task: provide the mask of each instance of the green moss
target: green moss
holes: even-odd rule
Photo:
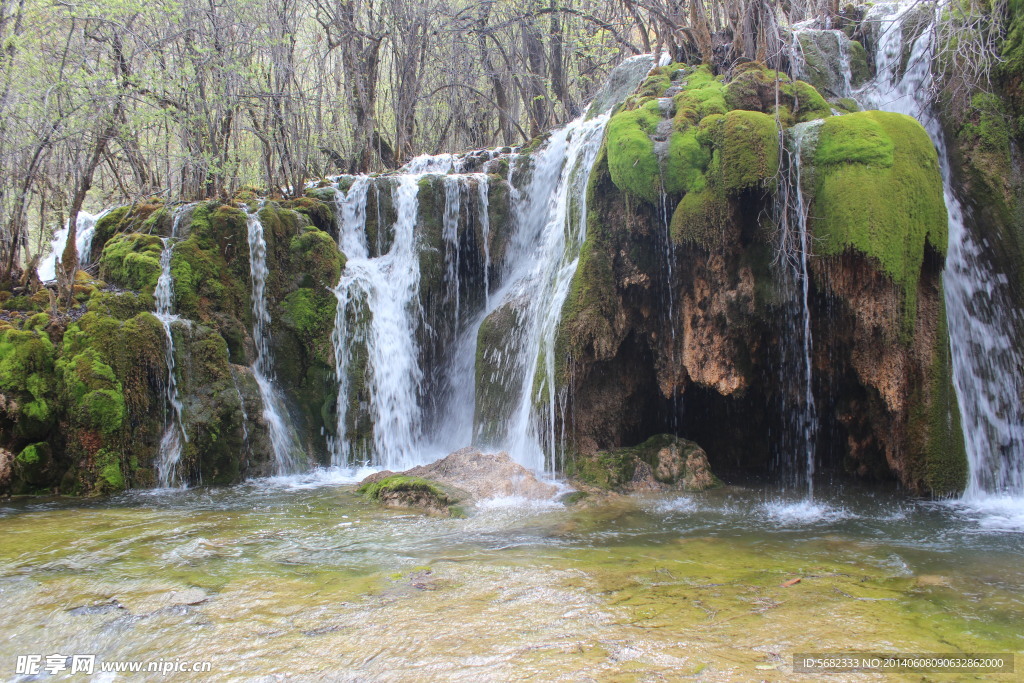
[[[735,193],[745,189],[760,186],[777,175],[779,171],[779,130],[774,118],[763,113],[737,110],[729,112],[722,121],[723,139],[721,147],[721,186],[726,192]]]
[[[697,127],[692,127],[683,132],[673,132],[669,139],[668,155],[665,163],[664,182],[666,192],[677,195],[686,192],[700,191],[706,184],[705,171],[711,159],[710,150],[699,140]]]
[[[37,313],[24,321],[22,325],[22,329],[25,330],[43,331],[50,325],[51,319],[47,313]]]
[[[301,284],[305,287],[333,288],[338,282],[345,263],[345,257],[339,250],[336,242],[330,234],[314,228],[308,228],[291,239],[290,248],[293,268],[302,273]]]
[[[713,114],[724,114],[729,109],[725,97],[725,87],[720,77],[715,77],[707,65],[701,65],[688,72],[679,80],[683,90],[673,98],[676,111],[674,119],[677,130],[682,130],[688,125],[692,125]]]
[[[80,401],[78,406],[79,418],[84,424],[105,434],[111,434],[121,427],[125,416],[125,405],[123,395],[119,389],[102,389],[89,392]]]
[[[637,463],[632,453],[622,450],[600,452],[589,456],[576,455],[569,460],[566,467],[566,474],[588,485],[607,490],[619,488],[632,479]]]
[[[157,236],[137,233],[123,233],[114,236],[107,242],[100,260],[100,271],[103,278],[112,283],[127,289],[152,294],[161,273],[160,258],[163,247],[161,239]]]
[[[668,434],[660,434],[651,437],[638,445],[603,451],[590,455],[576,455],[570,462],[567,473],[585,483],[604,489],[618,489],[627,485],[634,477],[637,467],[643,464],[648,466],[655,481],[668,485],[692,487],[696,490],[721,487],[722,483],[715,475],[701,467],[699,471],[691,472],[686,465],[690,456],[698,452],[704,460],[703,452],[696,443]]]
[[[158,199],[151,199],[141,203],[119,207],[107,213],[96,224],[91,249],[91,262],[98,262],[107,243],[113,236],[119,233],[149,233],[153,231],[160,220],[169,221],[169,216],[164,209],[162,201]]]
[[[327,192],[322,192],[321,196],[328,195],[326,199],[321,199],[317,196],[305,196],[280,203],[282,208],[295,211],[305,216],[314,227],[326,231],[334,227],[335,223],[333,188],[327,188]]]
[[[668,67],[661,67],[654,69],[644,82],[640,85],[637,92],[642,97],[661,97],[664,93],[671,85],[671,76],[673,72],[670,69],[671,65]]]
[[[742,110],[757,111],[778,116],[787,125],[831,116],[831,108],[822,95],[811,85],[803,81],[792,81],[784,74],[766,68],[757,62],[737,66],[737,72],[733,79],[725,88],[725,100],[730,110]]]
[[[437,485],[430,481],[419,477],[402,475],[392,475],[374,482],[362,485],[357,489],[357,493],[363,495],[372,500],[379,500],[383,494],[391,492],[410,491],[420,491],[428,493],[442,501],[448,500],[447,493]]]
[[[1001,161],[1008,166],[1010,162],[1010,145],[1012,134],[1009,117],[1003,102],[998,96],[987,93],[976,93],[971,100],[971,117],[961,128],[958,135],[962,139],[978,145],[981,151],[998,154]]]
[[[1017,80],[1018,98],[1020,98],[1020,80],[1024,75],[1024,0],[1008,0],[1009,9],[1008,13],[1009,23],[1000,49],[1001,51],[1002,62],[998,68],[1004,79],[1011,82]]]
[[[587,236],[581,248],[577,268],[570,285],[570,290],[563,305],[555,349],[556,378],[560,383],[567,381],[566,366],[572,359],[590,355],[603,356],[613,351],[610,347],[614,337],[613,322],[620,308],[612,255],[610,228],[602,219],[602,209],[598,200],[599,190],[609,179],[610,148],[601,148],[587,188],[588,198]]]
[[[49,447],[48,443],[42,442],[29,445],[26,447],[16,456],[16,460],[20,465],[27,466],[35,466],[45,459],[43,454]]]
[[[850,164],[860,164],[884,167],[892,167],[894,160],[894,142],[878,118],[871,111],[864,114],[834,118],[822,127],[814,158],[815,164],[819,165]]]
[[[944,255],[947,241],[947,220],[936,151],[928,135],[916,120],[906,115],[871,111],[830,118],[822,125],[815,159],[818,180],[812,212],[816,254],[826,256],[837,255],[848,249],[856,250],[875,260],[884,273],[903,289],[904,300],[904,333],[910,333],[916,313],[917,288],[926,244]]]
[[[126,320],[148,310],[150,306],[145,297],[135,292],[96,292],[90,298],[86,305],[87,310],[93,312],[120,320]]]
[[[854,40],[848,45],[851,73],[851,85],[855,88],[859,87],[868,81],[872,75],[867,52],[863,45],[858,41]]]
[[[94,455],[94,464],[96,468],[101,492],[110,493],[123,490],[126,484],[120,461],[120,457],[117,452],[107,449],[101,449]]]
[[[0,391],[9,399],[13,399],[19,404],[19,410],[9,417],[13,420],[16,433],[26,438],[40,438],[46,436],[55,416],[54,400],[56,385],[54,374],[54,347],[47,335],[38,331],[25,331],[10,329],[0,335]]]
[[[861,110],[860,106],[854,99],[848,98],[840,98],[834,102],[835,108],[844,113],[853,113]]]
[[[636,109],[619,112],[609,120],[607,127],[607,146],[608,164],[612,180],[620,190],[654,203],[661,194],[661,172],[659,160],[654,149],[654,143],[650,137],[656,130],[661,118],[657,100],[651,100]]]
[[[693,244],[709,251],[721,246],[730,212],[730,206],[723,194],[712,188],[707,188],[699,192],[692,192],[685,195],[676,207],[671,220],[670,230],[673,241],[680,244],[685,243]]]
[[[927,440],[925,446],[925,482],[933,495],[942,497],[958,495],[967,486],[968,464],[957,398],[952,379],[952,363],[945,310],[940,292],[940,316],[930,374],[930,402],[927,408]]]
[[[782,91],[792,103],[791,110],[796,118],[797,123],[832,117],[832,108],[820,93],[811,85],[803,81],[798,81],[782,86]]]
[[[97,349],[86,348],[79,353],[61,358],[56,365],[62,384],[65,403],[74,419],[82,426],[108,435],[121,428],[125,415],[125,404],[121,384],[117,379],[112,368],[105,362]]]
[[[0,308],[11,311],[22,311],[24,312],[41,310],[41,305],[28,296],[13,296],[3,302]]]
[[[176,309],[179,314],[200,321],[209,321],[215,314],[222,313],[238,320],[246,320],[248,315],[248,287],[249,272],[246,217],[243,211],[217,202],[207,202],[196,207],[191,214],[191,224],[188,238],[175,245],[171,262]]]

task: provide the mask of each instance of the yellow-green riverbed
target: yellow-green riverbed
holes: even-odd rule
[[[459,681],[503,680],[632,681],[821,680],[823,675],[793,673],[792,656],[801,652],[1017,653],[1018,674],[831,674],[827,680],[1016,680],[1024,665],[1024,538],[1018,518],[878,493],[830,492],[810,504],[758,489],[729,488],[706,493],[617,498],[578,509],[501,500],[487,505],[466,519],[441,519],[379,508],[362,500],[343,476],[321,476],[267,480],[230,488],[134,493],[103,501],[28,499],[0,503],[0,679],[15,679],[18,655],[96,654],[97,662],[179,660],[210,663],[210,673],[122,674],[116,680],[246,680]],[[56,678],[89,679],[63,670]]]

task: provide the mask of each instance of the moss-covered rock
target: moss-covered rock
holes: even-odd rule
[[[9,329],[0,334],[0,391],[3,395],[2,412],[6,429],[21,439],[41,439],[47,436],[57,416],[58,406],[55,402],[57,383],[54,371],[55,349],[48,335],[38,330],[23,330]]]
[[[670,435],[664,434],[655,436],[636,446],[598,452],[590,455],[577,455],[570,463],[568,470],[569,474],[585,484],[603,489],[652,490],[671,488],[692,491],[700,491],[721,486],[721,482],[711,471],[705,452],[694,442]]]
[[[160,238],[154,235],[135,233],[122,233],[114,236],[105,244],[100,261],[100,275],[106,280],[118,286],[151,296],[155,288],[161,272],[160,259],[163,248],[163,244]]]
[[[821,94],[811,85],[801,80],[793,81],[785,74],[768,69],[756,62],[737,65],[733,79],[725,86],[725,101],[729,110],[737,109],[755,111],[776,115],[787,125],[831,116],[831,107]]]
[[[635,109],[622,111],[612,117],[607,126],[607,148],[609,171],[614,182],[623,191],[650,202],[655,202],[661,193],[661,177],[660,164],[651,138],[662,119],[657,100],[652,99]]]
[[[165,224],[169,229],[170,215],[160,199],[151,199],[133,205],[118,207],[108,212],[95,223],[89,262],[94,263],[99,262],[108,241],[114,236],[120,233],[169,234],[169,231],[164,229]]]
[[[446,516],[463,516],[457,505],[461,499],[455,490],[423,478],[387,472],[385,476],[372,478],[358,488],[357,492],[376,502],[388,507],[422,510],[431,514]]]
[[[188,238],[175,244],[171,261],[171,272],[174,282],[175,307],[178,314],[207,323],[220,313],[236,320],[249,321],[248,295],[249,271],[247,225],[244,212],[237,208],[215,202],[208,202],[199,205],[192,211]]]
[[[861,43],[850,39],[841,31],[831,30],[803,30],[798,35],[803,65],[802,75],[815,89],[831,98],[843,97],[849,95],[849,89],[859,87],[871,77],[866,51]],[[844,69],[848,69],[848,73],[844,73]]]
[[[485,318],[478,331],[476,347],[474,430],[475,441],[485,444],[498,443],[505,435],[505,428],[519,398],[518,393],[524,370],[520,362],[523,339],[520,331],[526,315],[526,302],[521,299],[515,299],[502,305]]]
[[[812,211],[815,253],[822,256],[835,256],[848,249],[856,250],[872,258],[904,293],[904,330],[911,330],[916,309],[917,288],[926,246],[941,254],[945,253],[947,241],[947,219],[936,151],[927,133],[915,119],[905,115],[871,111],[830,118],[822,125],[814,158],[817,180]]]

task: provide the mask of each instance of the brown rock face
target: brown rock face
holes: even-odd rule
[[[558,490],[554,485],[539,481],[531,471],[512,460],[508,453],[486,454],[477,449],[466,447],[428,465],[415,467],[403,473],[409,476],[415,476],[455,487],[468,493],[475,500],[514,496],[537,500],[551,499]]]
[[[0,491],[6,491],[10,486],[13,475],[13,467],[15,456],[13,453],[5,449],[0,448]]]
[[[407,478],[417,481],[424,481],[430,486],[398,486],[394,488],[383,487],[376,495],[377,501],[386,506],[419,509],[435,514],[448,514],[451,504],[469,505],[482,500],[506,497],[519,497],[531,500],[551,500],[557,492],[556,486],[538,480],[532,472],[512,460],[508,453],[486,454],[477,449],[467,447],[459,450],[431,464],[415,467],[400,473],[382,471],[369,476],[361,482],[361,488],[396,478]]]

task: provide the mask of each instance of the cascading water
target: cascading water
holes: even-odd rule
[[[357,179],[347,193],[337,192],[336,199],[339,209],[339,245],[348,258],[335,292],[338,302],[333,336],[338,383],[337,432],[333,441],[332,461],[338,465],[347,464],[354,456],[394,470],[418,464],[417,446],[420,433],[419,391],[422,374],[418,359],[416,303],[420,274],[414,229],[418,211],[419,174],[403,174],[393,178],[392,199],[397,216],[390,251],[372,259],[366,246],[365,229],[366,179]],[[367,390],[373,425],[373,442],[370,451],[353,453],[346,437],[353,353],[357,345],[365,345],[365,368],[363,377]],[[429,167],[429,163],[417,161],[417,167]]]
[[[257,212],[246,210],[252,291],[253,325],[253,340],[257,355],[252,366],[253,373],[259,387],[263,404],[263,414],[271,441],[277,474],[286,474],[294,472],[301,456],[301,450],[294,435],[284,402],[273,376],[273,359],[269,344],[270,315],[266,300],[266,281],[268,274],[266,262],[266,245],[262,223]]]
[[[792,433],[797,442],[784,444],[784,466],[791,474],[790,480],[805,486],[808,497],[813,497],[815,464],[815,441],[817,433],[817,414],[813,389],[813,341],[811,329],[809,254],[811,249],[808,227],[808,207],[803,194],[802,159],[804,147],[813,147],[822,120],[794,125],[788,132],[786,143],[787,172],[780,189],[780,196],[776,206],[780,214],[775,221],[779,227],[779,258],[787,281],[797,288],[796,303],[790,326],[790,336],[799,338],[799,353],[793,354],[789,344],[782,350],[785,355],[783,385],[795,386],[796,405],[785,407],[793,422]]]
[[[874,5],[865,19],[877,25],[876,78],[855,95],[867,106],[913,116],[919,120],[937,146],[949,223],[949,238],[944,275],[944,285],[953,364],[953,377],[960,407],[970,471],[965,499],[979,499],[994,494],[1024,497],[1024,418],[1019,407],[1024,391],[1024,361],[1020,349],[1021,313],[1013,306],[1007,275],[996,271],[983,239],[972,230],[971,216],[958,197],[953,184],[948,151],[941,125],[932,108],[931,94],[934,31],[926,27],[911,47],[906,67],[902,74],[897,70],[905,50],[903,33],[904,21],[918,3]]]
[[[520,463],[537,471],[553,472],[561,466],[557,459],[561,444],[557,433],[558,415],[564,406],[565,388],[557,385],[555,369],[555,338],[564,303],[577,268],[580,250],[586,235],[586,186],[601,143],[609,115],[605,113],[588,120],[581,117],[553,135],[547,147],[538,153],[527,201],[543,201],[544,210],[525,213],[543,216],[542,222],[517,226],[518,232],[535,235],[528,256],[523,259],[526,272],[515,289],[526,305],[520,348],[525,368],[515,411],[509,424],[508,445],[510,454]],[[543,178],[553,176],[558,169],[554,185],[545,182]]]
[[[555,369],[555,339],[562,309],[578,265],[580,250],[586,237],[586,188],[600,147],[611,107],[632,91],[654,63],[647,55],[629,59],[611,75],[604,91],[598,95],[586,114],[552,134],[545,146],[534,155],[531,181],[516,203],[516,232],[512,242],[503,292],[495,298],[497,304],[520,302],[518,341],[509,350],[519,357],[508,364],[512,372],[521,372],[517,400],[505,432],[504,445],[518,462],[538,472],[554,472],[560,468],[561,436],[557,431],[566,398],[566,388],[558,385]]]
[[[554,381],[554,336],[585,234],[585,188],[603,136],[608,109],[634,89],[653,64],[649,56],[629,60],[610,77],[599,109],[553,133],[543,149],[533,155],[529,187],[522,191],[514,186],[517,157],[509,154],[509,193],[515,228],[499,265],[491,264],[489,183],[487,173],[465,171],[482,162],[484,171],[500,152],[416,157],[393,176],[352,178],[347,190],[335,189],[339,245],[347,261],[335,291],[338,302],[333,338],[338,389],[335,433],[329,440],[334,465],[364,462],[399,470],[466,444],[472,437],[475,345],[479,328],[488,313],[512,300],[527,301],[528,311],[509,335],[520,340],[508,385],[518,391],[513,415],[506,415],[499,430],[504,436],[488,446],[507,447],[518,461],[538,471],[555,469],[555,416],[562,398]],[[445,209],[441,224],[444,259],[444,309],[448,312],[443,331],[431,325],[419,301],[421,246],[416,231],[419,182],[427,175],[444,175]],[[483,242],[483,302],[464,300],[461,225],[465,200],[476,183],[479,237]],[[394,214],[393,239],[386,254],[379,247],[374,257],[367,243],[367,194],[371,187],[377,192],[390,185]],[[420,335],[441,347],[443,366],[426,378],[421,362]],[[350,438],[354,423],[373,425],[370,443]],[[384,234],[378,205],[377,240]],[[491,292],[491,279],[499,281],[500,290]],[[434,412],[424,412],[428,401]]]
[[[184,444],[189,441],[182,419],[183,406],[178,393],[172,324],[183,322],[174,312],[174,288],[171,267],[174,243],[178,237],[181,218],[187,206],[176,209],[172,222],[171,237],[164,238],[160,260],[161,272],[154,294],[156,305],[156,316],[162,324],[166,337],[165,358],[168,373],[165,391],[167,405],[164,432],[160,442],[157,463],[158,483],[165,488],[173,486],[178,480],[177,466],[180,461]]]
[[[80,267],[90,264],[91,249],[96,223],[112,209],[106,209],[94,215],[80,210],[76,223],[76,246],[79,256]],[[69,231],[66,223],[62,228],[55,233],[50,245],[50,249],[46,256],[40,260],[37,271],[40,281],[49,281],[56,278],[56,266],[66,245]]]

